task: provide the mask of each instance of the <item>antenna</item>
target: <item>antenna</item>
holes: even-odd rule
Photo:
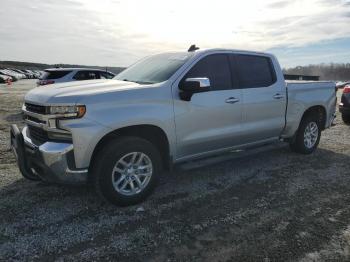
[[[195,46],[197,45],[194,44],[193,45],[192,44],[188,50],[188,52],[192,52],[197,50],[200,48]]]

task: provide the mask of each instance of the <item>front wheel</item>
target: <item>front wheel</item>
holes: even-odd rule
[[[93,169],[93,174],[96,191],[104,198],[115,205],[123,206],[135,204],[144,200],[153,191],[161,171],[161,157],[156,147],[151,143],[144,139],[136,137],[124,137],[117,139],[111,140],[97,155],[95,167]]]
[[[27,179],[33,181],[42,181],[42,179],[34,172],[32,171],[34,170],[30,170],[30,172],[21,172],[22,176]]]
[[[317,117],[317,116],[312,115],[308,115],[302,119],[295,138],[291,143],[290,141],[290,148],[295,152],[305,154],[310,154],[315,151],[319,143],[321,135],[321,131],[319,121]]]

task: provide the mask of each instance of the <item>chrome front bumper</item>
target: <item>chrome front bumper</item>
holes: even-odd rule
[[[73,144],[69,143],[47,142],[39,146],[34,144],[27,134],[27,127],[24,127],[21,133],[16,125],[11,125],[11,146],[16,156],[19,168],[21,172],[39,176],[43,180],[50,182],[66,184],[82,184],[87,182],[88,176],[88,169],[79,169],[75,168],[74,153]]]

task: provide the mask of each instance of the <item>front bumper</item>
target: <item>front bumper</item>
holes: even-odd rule
[[[34,144],[27,134],[27,127],[24,127],[21,133],[16,125],[11,125],[11,145],[17,160],[20,171],[24,174],[35,175],[39,176],[42,180],[55,183],[68,184],[83,184],[87,182],[88,176],[88,169],[77,169],[75,168],[73,144],[69,143],[47,142],[39,146]]]

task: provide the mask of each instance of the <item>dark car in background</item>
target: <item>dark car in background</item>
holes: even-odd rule
[[[339,110],[342,116],[344,123],[349,124],[350,124],[350,84],[344,86],[343,92],[341,97],[341,101],[339,105]]]
[[[38,86],[42,85],[46,85],[50,84],[67,82],[74,81],[88,80],[97,79],[111,79],[116,75],[111,72],[98,69],[82,68],[53,68],[51,69],[46,69],[42,75],[37,82]]]

